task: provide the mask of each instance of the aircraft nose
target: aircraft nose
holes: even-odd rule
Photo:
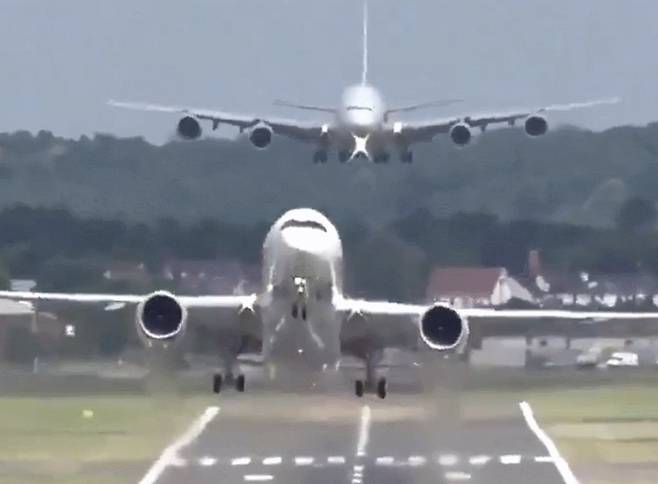
[[[311,254],[320,254],[326,251],[329,246],[328,237],[326,233],[313,228],[301,227],[291,227],[283,230],[282,237],[284,244],[289,248],[295,251]]]

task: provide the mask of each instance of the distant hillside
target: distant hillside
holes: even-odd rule
[[[44,131],[35,136],[25,132],[0,135],[0,208],[20,202],[32,206],[60,206],[86,216],[118,217],[125,220],[146,221],[166,216],[192,222],[208,216],[228,222],[248,223],[269,221],[286,209],[296,206],[311,206],[323,210],[339,221],[364,220],[374,228],[424,208],[436,217],[462,212],[488,212],[505,219],[529,219],[604,226],[612,224],[620,205],[631,196],[658,201],[658,122],[644,127],[621,127],[598,133],[571,128],[560,128],[539,139],[529,139],[518,129],[495,130],[481,135],[468,149],[456,149],[446,137],[438,137],[435,143],[417,146],[414,165],[408,166],[396,162],[375,166],[361,162],[342,166],[334,159],[322,167],[311,163],[313,147],[276,137],[270,150],[257,152],[243,139],[237,141],[210,139],[190,143],[172,142],[158,148],[139,138],[119,139],[107,135],[71,140],[58,138]]]

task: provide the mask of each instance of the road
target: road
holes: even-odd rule
[[[512,410],[518,417],[495,419],[461,419],[450,398],[413,394],[392,394],[384,401],[371,397],[359,399],[349,394],[314,395],[252,392],[242,395],[230,394],[217,399],[217,407],[211,408],[190,426],[187,433],[166,449],[141,484],[178,484],[182,482],[194,484],[260,482],[331,484],[339,483],[360,484],[448,483],[453,482],[486,483],[575,483],[558,471],[559,455],[551,454],[530,426],[520,407]]]

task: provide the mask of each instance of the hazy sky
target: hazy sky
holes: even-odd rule
[[[159,143],[173,133],[176,116],[118,110],[104,105],[108,98],[189,105],[251,113],[286,115],[291,112],[270,105],[275,98],[334,105],[345,85],[359,80],[361,0],[0,0],[0,131],[47,129],[64,136],[109,132],[124,135],[142,135]],[[644,124],[658,118],[658,57],[654,54],[658,39],[658,2],[654,0],[486,0],[455,1],[427,0],[370,0],[370,80],[382,89],[390,105],[457,96],[469,100],[459,107],[433,112],[437,115],[564,102],[617,95],[623,97],[623,104],[562,115],[554,119],[599,129],[618,124]],[[218,133],[231,134],[228,127]]]

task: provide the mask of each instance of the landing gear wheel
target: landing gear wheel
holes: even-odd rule
[[[238,392],[243,393],[245,390],[246,383],[244,374],[239,374],[241,375],[238,375],[235,381],[235,387]]]
[[[350,157],[350,153],[347,151],[340,151],[338,154],[339,161],[342,163],[346,163],[349,159]]]
[[[401,159],[402,163],[409,164],[413,162],[413,152],[411,151],[406,151],[401,154]]]
[[[222,391],[221,390],[223,382],[223,376],[220,374],[214,374],[213,377],[213,393],[218,394]]]
[[[363,380],[356,380],[355,383],[355,395],[360,398],[364,396],[365,385]]]
[[[291,314],[293,319],[297,319],[298,315],[298,308],[297,304],[294,304],[292,307]]]
[[[305,305],[302,307],[301,314],[302,320],[305,321],[307,320],[307,309]]]
[[[387,382],[386,378],[380,378],[377,383],[377,385],[376,392],[379,398],[382,399],[386,398],[387,392]]]

